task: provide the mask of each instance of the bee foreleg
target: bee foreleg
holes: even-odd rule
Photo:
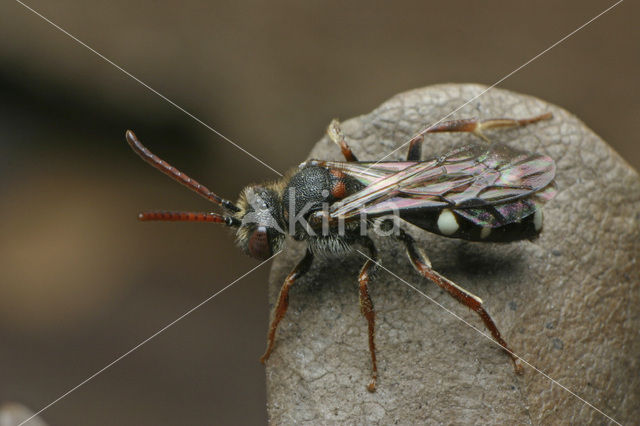
[[[416,270],[424,277],[432,281],[440,287],[445,290],[454,298],[477,313],[496,341],[505,349],[512,359],[516,373],[523,374],[523,368],[519,359],[503,339],[497,327],[491,317],[483,307],[482,300],[432,269],[430,262],[422,250],[416,247],[413,238],[405,232],[401,231],[399,238],[405,245],[407,254]]]
[[[340,147],[341,151],[347,162],[352,162],[359,161],[348,145],[345,139],[340,126],[340,122],[334,118],[331,122],[327,129],[327,133],[331,140]]]
[[[371,239],[367,237],[361,242],[368,249],[370,254],[369,258],[365,263],[362,268],[359,275],[359,299],[361,312],[368,322],[368,340],[372,366],[372,379],[366,388],[371,392],[375,392],[376,388],[377,372],[377,368],[374,337],[375,327],[375,313],[372,301],[369,294],[368,285],[377,267],[378,258],[377,251]]]
[[[305,256],[289,274],[286,278],[280,291],[277,304],[274,310],[273,318],[269,329],[267,345],[265,352],[259,360],[264,364],[269,357],[273,349],[276,331],[279,324],[286,312],[288,307],[288,295],[290,287],[294,284],[296,280],[308,271],[313,261],[313,254],[308,248]]]

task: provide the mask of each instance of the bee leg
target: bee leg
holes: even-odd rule
[[[399,238],[405,245],[407,254],[416,270],[424,277],[432,281],[445,290],[454,298],[477,313],[491,333],[494,338],[505,350],[509,354],[513,361],[516,374],[523,374],[523,368],[519,359],[502,338],[498,329],[494,322],[484,308],[482,300],[432,269],[429,259],[423,251],[415,246],[415,242],[412,237],[405,232],[401,230]]]
[[[268,343],[265,352],[259,360],[264,364],[269,357],[273,349],[276,331],[279,324],[286,312],[288,307],[288,293],[290,288],[298,278],[305,274],[309,269],[313,260],[313,255],[311,251],[307,249],[305,256],[289,274],[286,278],[280,291],[278,301],[276,306],[274,312],[268,335]]]
[[[472,119],[463,119],[459,120],[445,121],[421,130],[414,138],[409,141],[409,147],[407,161],[420,161],[421,147],[425,134],[429,133],[446,132],[465,132],[472,133],[486,141],[490,142],[482,131],[497,128],[519,127],[545,120],[553,118],[551,112],[537,116],[524,119],[517,119],[501,118],[480,120]]]
[[[359,161],[348,145],[341,130],[339,120],[333,119],[327,129],[327,133],[331,140],[340,147],[341,151],[347,162],[352,162]]]
[[[409,141],[409,145],[407,157],[407,161],[421,161],[422,143],[424,139],[423,134],[418,134]]]
[[[377,251],[371,239],[367,237],[363,242],[370,254],[370,258],[366,261],[361,270],[359,276],[359,295],[360,309],[362,314],[366,319],[368,323],[368,341],[372,364],[372,378],[367,388],[369,392],[375,392],[376,388],[377,374],[378,376],[375,348],[374,334],[375,328],[375,313],[372,301],[369,294],[368,288],[368,284],[376,270],[378,260]]]

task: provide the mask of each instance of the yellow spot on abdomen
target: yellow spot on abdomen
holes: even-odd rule
[[[454,234],[459,228],[458,222],[456,217],[452,211],[448,209],[444,209],[440,214],[437,221],[438,230],[444,235],[448,236]]]

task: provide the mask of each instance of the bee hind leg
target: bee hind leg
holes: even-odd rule
[[[544,120],[552,119],[552,113],[546,113],[537,116],[523,119],[499,118],[479,120],[475,119],[465,119],[446,121],[428,127],[422,130],[408,142],[409,146],[407,160],[410,161],[420,161],[421,153],[421,146],[424,139],[424,135],[428,133],[449,132],[466,132],[471,133],[479,137],[488,143],[490,141],[482,131],[498,128],[520,127],[535,123]]]
[[[408,256],[412,264],[418,273],[433,282],[446,291],[455,299],[459,302],[468,307],[478,314],[486,327],[491,333],[493,337],[503,348],[509,355],[513,362],[516,374],[523,374],[523,368],[520,360],[509,347],[502,337],[496,325],[484,308],[482,300],[432,269],[430,262],[425,253],[420,249],[415,246],[415,242],[413,238],[405,232],[401,230],[399,238],[405,245]]]

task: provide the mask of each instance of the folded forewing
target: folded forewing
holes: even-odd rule
[[[347,162],[313,161],[315,165],[340,170],[361,182],[365,187],[360,191],[332,205],[329,212],[332,217],[348,219],[363,213],[373,216],[378,216],[413,210],[451,208],[474,222],[493,227],[516,221],[534,212],[538,206],[555,195],[555,190],[552,184],[555,174],[555,164],[549,156],[520,151],[501,144],[471,145],[456,149],[441,157],[423,162]]]

